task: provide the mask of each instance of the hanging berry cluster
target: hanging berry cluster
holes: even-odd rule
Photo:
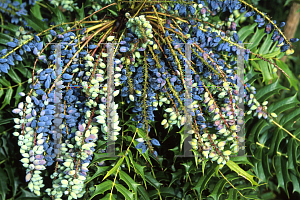
[[[247,17],[257,15],[258,28],[264,27],[266,34],[272,34],[272,39],[284,53],[291,47],[291,42],[298,42],[297,38],[287,40],[280,29],[284,24],[276,25],[276,21],[272,21],[263,13],[256,10],[247,11],[250,5],[243,1],[199,0],[195,2],[169,2],[152,6],[152,10],[140,9],[139,13],[125,13],[128,20],[126,27],[121,36],[114,37],[114,20],[82,30],[80,34],[75,35],[76,28],[70,29],[66,32],[62,29],[49,31],[54,43],[62,43],[62,77],[55,77],[54,63],[55,45],[50,45],[50,51],[43,47],[43,43],[37,35],[28,45],[23,45],[22,49],[35,55],[49,67],[38,71],[28,81],[31,90],[28,94],[20,93],[25,99],[13,112],[20,117],[15,119],[17,130],[14,135],[19,137],[20,152],[23,157],[21,161],[26,169],[26,180],[29,184],[29,189],[39,196],[44,185],[42,175],[45,170],[51,169],[52,187],[46,189],[47,194],[60,200],[66,194],[70,200],[80,198],[86,193],[84,182],[89,175],[88,167],[93,157],[97,140],[107,140],[107,108],[108,89],[107,54],[103,45],[101,53],[96,52],[104,41],[117,43],[116,57],[113,61],[115,90],[113,96],[121,95],[128,104],[135,104],[131,111],[136,114],[132,119],[138,128],[144,129],[147,133],[146,138],[138,138],[136,148],[145,153],[148,149],[155,157],[159,156],[152,145],[160,146],[159,140],[148,136],[151,127],[148,122],[155,120],[154,110],[164,109],[164,119],[160,122],[166,129],[176,125],[182,129],[186,122],[186,114],[184,105],[185,93],[184,67],[185,61],[185,49],[182,43],[192,44],[191,66],[192,82],[192,113],[187,113],[193,117],[192,129],[188,132],[194,136],[190,143],[195,153],[200,155],[199,162],[210,160],[218,163],[220,168],[238,151],[237,132],[241,130],[243,111],[236,105],[239,100],[237,83],[237,47],[243,42],[239,39],[233,11],[237,10]],[[248,106],[246,113],[261,118],[268,119],[267,102],[260,103],[255,99],[256,89],[246,82],[245,87],[245,102]],[[23,60],[17,54],[9,55],[8,50],[2,50],[0,55],[8,58],[0,60],[0,70],[6,74],[12,62]],[[62,121],[55,119],[54,84],[62,88],[62,98],[63,102],[60,117]],[[112,140],[116,141],[120,132],[118,110],[118,101],[111,106],[115,109],[111,114],[113,131]],[[246,48],[244,58],[247,63],[250,54],[261,57]],[[92,38],[100,32],[104,33],[98,45]],[[18,46],[19,41],[15,40],[7,44],[11,48]],[[219,12],[224,21],[218,21],[215,17]],[[72,88],[69,84],[82,86],[84,88]],[[271,113],[271,117],[277,117],[275,113]],[[206,87],[213,84],[216,87]],[[59,125],[59,131],[54,128]],[[225,16],[228,11],[231,15]]]

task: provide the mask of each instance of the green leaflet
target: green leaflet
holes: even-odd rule
[[[152,175],[150,172],[146,172],[145,174],[145,178],[147,182],[151,184],[151,185],[157,189],[159,189],[162,184],[157,181]]]
[[[16,73],[12,67],[8,72],[8,74],[12,79],[13,81],[17,83],[21,83],[21,79],[20,78]]]
[[[230,188],[232,189],[229,189],[229,194],[228,199],[235,200],[237,199],[237,192],[238,194],[237,190],[233,189],[235,188]]]
[[[15,32],[19,30],[19,26],[12,24],[8,22],[5,23],[8,25],[0,25],[0,27],[10,31],[14,33],[15,35]],[[8,38],[8,35],[7,34],[3,34],[6,35]],[[2,40],[2,37],[1,38]]]
[[[116,200],[115,196],[118,196],[114,194],[112,194],[112,195],[109,193],[106,194],[105,197],[101,198],[101,200]],[[111,195],[111,196],[110,195]]]
[[[296,172],[296,173],[299,177],[299,175],[297,160],[297,155],[298,157],[297,152],[296,154],[298,148],[297,141],[290,139],[289,140],[287,147],[288,163],[288,169],[289,169]],[[300,190],[299,191],[300,193]]]
[[[209,196],[213,198],[215,200],[219,200],[219,197],[223,194],[225,193],[222,192],[224,187],[227,182],[225,179],[222,179],[218,181],[214,188],[212,192]]]
[[[292,128],[293,124],[294,126],[294,121],[295,121],[299,120],[300,116],[300,108],[297,109],[287,115],[283,116],[280,121],[280,125],[285,127],[286,128]]]
[[[253,48],[257,48],[257,47],[260,43],[262,39],[266,34],[264,31],[264,29],[260,29],[257,27],[255,34],[254,33],[252,37],[249,42],[250,43],[254,43],[252,44],[248,44],[247,48],[251,50],[251,52]]]
[[[244,81],[245,83],[249,82],[249,84],[250,84],[258,78],[260,73],[254,71],[253,67],[251,67],[249,72],[244,76]],[[253,61],[251,61],[252,64],[252,62],[256,63]],[[247,64],[248,66],[248,63]]]
[[[143,186],[139,185],[137,188],[139,192],[140,196],[141,194],[142,200],[150,200],[149,196],[147,192]]]
[[[231,160],[237,164],[247,164],[252,166],[253,167],[254,167],[250,161],[249,161],[247,157],[243,156],[239,156],[237,157],[231,157],[230,160]]]
[[[254,33],[254,29],[257,25],[255,22],[254,24],[246,26],[240,29],[237,34],[238,34],[239,38],[243,43],[244,41],[250,34]]]
[[[258,92],[254,95],[256,97],[257,101],[262,102],[266,100],[271,96],[275,94],[278,94],[280,89],[285,89],[289,90],[289,89],[279,84],[279,80],[277,79],[275,82],[262,88],[256,91]]]
[[[20,92],[24,91],[24,89],[23,85],[19,85],[16,91],[16,93],[14,97],[15,99],[15,107],[17,107],[17,106],[20,101],[22,97],[22,96],[19,95]]]
[[[206,176],[201,176],[200,180],[198,182],[195,187],[191,188],[197,191],[199,197],[200,199],[201,194],[204,189],[206,189],[206,185],[211,178],[215,172],[215,169],[219,168],[218,167],[218,165],[214,162],[212,165],[212,167],[210,167],[205,175]]]
[[[292,171],[290,174],[291,181],[292,179],[293,189],[293,193],[296,192],[298,192],[300,195],[300,180]]]
[[[118,169],[121,165],[123,163],[124,157],[120,158],[116,165],[109,171],[107,173],[103,179],[102,180],[102,181],[106,179],[107,177],[116,172],[117,172]]]
[[[173,173],[171,173],[172,177],[172,179],[169,185],[169,187],[178,179],[183,175],[182,173],[182,169],[179,169],[177,172]]]
[[[270,173],[269,162],[269,158],[267,154],[263,153],[263,149],[260,147],[258,147],[258,151],[257,152],[256,157],[258,157],[262,160],[260,160],[256,163],[255,164],[255,169],[254,167],[255,173],[262,181],[267,183],[270,176],[272,176],[271,171]]]
[[[289,193],[287,189],[287,186],[288,182],[291,182],[291,179],[290,179],[287,167],[287,159],[285,157],[281,156],[275,156],[273,159],[273,165],[275,169],[278,182],[278,187],[280,187],[284,189],[289,198]]]
[[[294,96],[285,98],[279,101],[277,101],[268,106],[267,112],[271,113],[273,112],[276,113],[277,115],[289,109],[293,108],[297,106],[297,104],[300,104],[300,100],[299,102],[297,98],[297,94],[296,92]]]
[[[84,5],[83,3],[80,9],[76,8],[72,5],[70,6],[77,12],[75,14],[77,19],[83,19],[85,17],[84,10]],[[85,26],[84,22],[82,25]]]
[[[180,146],[180,152],[182,152],[182,147],[185,140],[189,135],[187,133],[185,136],[184,131],[184,125],[179,132],[176,133],[179,133],[181,135]]]
[[[175,192],[174,188],[165,187],[161,187],[159,191],[161,196],[165,198],[163,199],[167,199],[167,197],[178,197],[175,193]],[[151,195],[149,196],[153,198],[157,197],[158,193],[158,191],[157,190],[153,190],[148,193]]]
[[[138,164],[132,159],[132,154],[130,158],[132,164],[134,168],[136,173],[138,174],[143,178],[145,186],[146,186],[146,181],[144,173],[144,168],[147,166],[142,166]],[[146,188],[147,190],[147,187]]]
[[[128,174],[121,170],[119,171],[120,179],[122,180],[128,185],[130,190],[134,191],[135,195],[136,200],[137,198],[137,187],[142,184],[137,184]]]
[[[230,160],[227,162],[226,163],[226,164],[229,168],[245,178],[249,181],[250,181],[252,185],[253,187],[253,185],[258,186],[258,183],[252,179],[256,176],[251,175],[245,171],[241,168],[237,164]]]
[[[10,105],[11,99],[13,92],[13,90],[14,89],[10,88],[6,90],[6,94],[1,108],[0,109],[0,110],[4,108],[6,105]]]
[[[53,15],[54,23],[55,21],[56,25],[61,24],[65,22],[67,22],[67,20],[65,16],[59,8],[60,7],[54,7],[54,8],[50,6],[48,6],[49,10],[50,8],[51,10],[55,15],[54,17]]]
[[[7,34],[0,33],[0,44],[5,45],[9,42],[13,41],[12,40],[12,37],[7,35]]]
[[[40,32],[49,28],[46,24],[46,23],[43,22],[39,19],[33,16],[21,16],[25,18],[28,23],[28,25],[26,25],[32,27],[35,31]]]
[[[260,124],[255,133],[255,140],[256,138],[258,142],[259,140],[260,133],[264,133],[267,129],[270,129],[274,127],[265,120],[262,120],[263,123],[260,123]]]
[[[132,200],[133,198],[133,196],[134,194],[126,189],[123,185],[119,184],[116,183],[115,186],[119,193],[120,192],[125,198],[125,200]]]
[[[286,77],[287,76],[283,73],[288,80],[290,84],[290,89],[293,86],[296,90],[297,92],[298,90],[298,85],[297,87],[298,80],[294,75],[287,65],[282,61],[280,60],[276,60],[276,65],[277,63],[278,67],[282,69],[290,78]]]
[[[99,167],[101,166],[96,166],[97,168],[96,174],[95,172],[91,178],[87,180],[85,184],[86,184],[97,177],[101,175],[105,175],[103,174],[111,168],[113,167],[109,166],[103,166]]]
[[[272,134],[272,138],[271,145],[269,150],[268,155],[276,155],[279,147],[280,142],[287,136],[284,136],[283,132],[284,131],[278,128],[275,128],[275,129]]]
[[[40,20],[44,19],[43,18],[40,11],[40,7],[39,4],[34,4],[36,5],[32,6],[30,10],[33,14],[33,16]]]
[[[258,66],[260,67],[263,77],[263,83],[264,81],[266,85],[268,85],[270,80],[272,80],[273,79],[271,75],[271,73],[269,69],[268,64],[266,61],[261,60],[259,61],[258,62]]]
[[[96,185],[96,188],[91,198],[90,199],[90,200],[94,198],[92,197],[94,197],[99,194],[102,194],[108,190],[110,190],[113,186],[113,182],[110,180],[106,180],[106,181],[101,183],[101,184]]]
[[[267,34],[267,36],[264,40],[264,41],[262,45],[259,49],[259,54],[263,55],[271,52],[269,50],[271,46],[272,44],[273,46],[273,41],[271,40],[272,34]],[[260,29],[263,30],[264,32],[264,29]]]
[[[0,194],[3,200],[6,199],[6,194],[9,190],[7,186],[9,185],[8,182],[9,181],[7,175],[5,171],[1,168],[0,171],[1,180],[0,181]]]
[[[106,153],[94,153],[94,157],[91,163],[91,165],[95,163],[95,162],[99,162],[107,160],[116,160],[120,157],[109,157],[105,156],[108,154]]]

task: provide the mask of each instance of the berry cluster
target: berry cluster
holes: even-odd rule
[[[242,43],[237,34],[237,26],[231,13],[236,9],[243,13],[248,5],[239,1],[203,1],[197,0],[197,4],[173,3],[153,6],[151,13],[158,16],[157,10],[172,13],[176,16],[155,21],[152,16],[142,12],[139,17],[132,18],[128,13],[124,14],[129,19],[126,25],[126,33],[121,36],[113,62],[115,91],[111,92],[108,88],[111,84],[107,68],[108,53],[102,52],[98,55],[94,54],[100,45],[94,44],[83,28],[79,34],[75,34],[73,29],[68,29],[66,33],[63,28],[59,28],[60,34],[54,29],[49,31],[55,42],[62,44],[62,75],[57,75],[54,67],[55,61],[55,45],[50,45],[50,50],[43,50],[43,43],[38,36],[34,36],[34,40],[21,48],[36,55],[48,68],[37,71],[34,77],[28,80],[31,91],[13,112],[21,117],[15,119],[15,128],[20,130],[13,134],[19,137],[20,154],[24,157],[21,161],[26,169],[26,179],[29,183],[29,189],[39,196],[44,185],[42,175],[45,170],[51,170],[52,187],[46,189],[47,194],[60,200],[65,194],[70,199],[82,198],[86,190],[84,182],[89,174],[87,167],[90,163],[98,140],[106,140],[109,129],[113,133],[111,139],[117,141],[120,129],[119,125],[118,104],[108,101],[113,96],[121,95],[128,104],[134,104],[132,121],[136,122],[136,127],[150,132],[149,121],[155,121],[154,111],[161,107],[164,111],[164,119],[160,122],[166,129],[176,125],[180,128],[186,124],[186,116],[191,115],[193,120],[192,129],[188,132],[194,136],[190,143],[195,154],[200,155],[199,162],[210,160],[218,163],[221,169],[232,155],[238,151],[237,132],[241,129],[240,125],[244,123],[241,119],[244,113],[237,105],[239,101],[236,68],[237,46]],[[183,43],[191,44],[192,94],[191,112],[187,113],[184,105],[185,95],[185,72],[183,68],[185,60]],[[259,103],[255,98],[255,88],[249,84],[245,84],[245,103],[249,108],[246,113],[261,118],[268,119],[267,106],[268,102]],[[265,30],[269,35],[273,29],[272,39],[280,45],[282,53],[287,51],[290,45],[274,22],[269,20],[269,24],[265,25],[263,13],[258,13],[256,21],[259,27],[266,26]],[[7,53],[23,41],[15,39],[8,43],[8,48],[1,51],[2,56],[8,57],[0,60],[0,69],[5,73],[14,62],[23,59],[15,52]],[[151,145],[160,146],[159,140],[146,136],[145,138],[138,138],[136,147],[144,153],[149,149],[154,156],[159,156]],[[219,12],[225,14],[228,10],[231,15],[222,22],[214,21],[214,16]],[[54,86],[62,89],[62,103],[55,103]],[[197,18],[187,20],[176,20],[176,17],[196,16]],[[166,37],[157,38],[151,32],[155,30]],[[244,59],[248,61],[251,51],[246,49]],[[112,124],[109,128],[106,123],[108,112]],[[245,17],[256,15],[254,11],[246,12]],[[116,37],[108,35],[107,42],[112,42]],[[78,85],[84,88],[72,88],[71,84]],[[297,42],[299,39],[291,39],[290,42]],[[271,113],[271,117],[276,117],[276,113]],[[207,85],[216,85],[208,88]]]

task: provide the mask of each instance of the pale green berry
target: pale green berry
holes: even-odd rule
[[[18,136],[20,135],[19,132],[13,132],[13,135],[17,137]]]
[[[277,117],[277,114],[273,113],[271,113],[271,116],[275,118]]]
[[[225,156],[229,156],[231,153],[231,151],[229,150],[227,150],[223,152],[224,157]]]

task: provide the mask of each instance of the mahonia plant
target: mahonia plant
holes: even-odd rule
[[[287,39],[280,29],[284,23],[278,25],[264,14],[242,0],[212,0],[202,1],[198,0],[194,2],[190,1],[147,2],[142,3],[131,9],[120,11],[118,18],[105,17],[91,27],[69,27],[66,32],[62,27],[54,26],[45,31],[53,38],[52,43],[62,43],[62,74],[56,78],[54,67],[55,44],[50,44],[50,50],[45,48],[39,32],[29,39],[25,34],[22,42],[16,39],[6,44],[9,48],[1,51],[0,70],[6,74],[15,61],[22,61],[23,50],[38,57],[38,64],[48,67],[33,72],[33,77],[28,80],[31,89],[28,94],[20,93],[25,99],[12,112],[20,116],[15,118],[17,132],[12,133],[19,139],[20,152],[23,157],[21,161],[26,169],[26,179],[29,189],[37,195],[41,195],[41,189],[45,186],[43,177],[44,171],[51,173],[52,187],[45,189],[46,193],[56,199],[63,199],[65,195],[68,200],[84,197],[86,191],[84,183],[90,175],[88,169],[94,154],[98,140],[107,141],[107,128],[106,124],[108,108],[107,102],[109,85],[107,67],[108,53],[103,52],[107,48],[101,43],[108,42],[116,43],[115,57],[113,61],[115,90],[112,95],[123,97],[127,104],[134,104],[132,121],[136,124],[136,128],[144,130],[146,134],[136,139],[135,147],[141,153],[151,152],[158,160],[159,155],[152,145],[159,147],[160,143],[157,139],[148,137],[151,129],[150,122],[155,120],[154,111],[160,107],[164,110],[163,119],[160,123],[167,129],[175,125],[182,129],[186,123],[186,116],[191,115],[193,120],[192,128],[189,132],[193,137],[191,144],[195,155],[199,156],[196,162],[201,163],[209,161],[216,162],[221,169],[238,150],[237,134],[244,122],[240,119],[246,114],[271,121],[278,115],[267,112],[267,101],[260,103],[255,98],[256,88],[248,83],[244,84],[245,94],[245,103],[248,107],[245,112],[236,106],[239,99],[237,81],[237,46],[245,50],[244,60],[249,63],[249,56],[252,55],[272,64],[281,70],[274,62],[265,59],[258,53],[242,47],[234,12],[245,13],[244,17],[256,16],[257,27],[272,35],[271,38],[281,52],[291,51],[291,43],[298,42],[297,38]],[[191,66],[192,82],[192,113],[187,113],[183,104],[185,97],[185,82],[184,78],[185,50],[183,43],[192,44]],[[62,89],[61,121],[55,119],[54,89],[55,81]],[[114,109],[111,114],[113,131],[112,140],[117,141],[121,128],[119,124],[118,107],[119,101],[111,105]],[[98,10],[78,23],[106,8],[116,5],[121,6],[119,1]],[[73,88],[69,84],[82,86],[82,88]],[[54,128],[59,125],[60,133]],[[21,50],[16,55],[16,47]],[[213,84],[216,87],[206,87]]]

